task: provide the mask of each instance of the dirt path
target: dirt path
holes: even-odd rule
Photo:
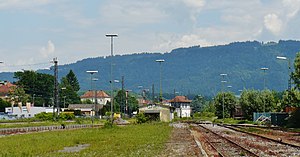
[[[197,145],[197,144],[194,139],[189,130],[187,124],[172,124],[174,128],[173,128],[170,140],[167,142],[165,148],[159,157],[179,157],[177,156],[184,157],[197,157],[201,156],[200,150]]]

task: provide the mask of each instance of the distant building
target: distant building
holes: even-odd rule
[[[5,113],[11,116],[14,116],[18,118],[30,118],[36,116],[34,115],[40,113],[44,112],[49,113],[53,113],[53,108],[51,107],[31,107],[31,105],[29,102],[26,106],[12,107],[6,107],[5,109]]]
[[[169,101],[170,102],[172,107],[175,107],[175,112],[176,112],[178,117],[190,117],[191,115],[192,110],[191,105],[192,100],[189,100],[187,97],[183,96],[176,96],[175,98]]]
[[[68,110],[67,112],[73,111],[75,113],[76,111],[80,111],[80,114],[86,116],[94,116],[95,114],[95,110],[98,111],[103,108],[103,105],[96,104],[98,105],[92,104],[69,104],[67,111]],[[97,109],[94,109],[95,108]]]
[[[89,100],[93,102],[94,104],[96,99],[97,101],[96,100],[97,104],[104,105],[106,105],[108,101],[109,103],[111,100],[110,96],[103,91],[101,90],[96,92],[98,93],[95,96],[95,91],[88,91],[83,94],[80,98],[81,98],[81,101],[84,101]]]
[[[5,99],[7,98],[9,94],[12,89],[12,87],[16,87],[17,86],[7,81],[3,81],[1,82],[0,83],[0,98]]]
[[[168,122],[173,120],[174,118],[174,110],[175,108],[171,106],[167,105],[159,104],[150,105],[152,104],[148,105],[144,105],[139,107],[139,111],[140,113],[144,113],[149,119],[149,116],[151,120],[159,120],[164,122]]]

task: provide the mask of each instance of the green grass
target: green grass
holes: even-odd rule
[[[68,125],[71,124],[92,124],[92,120],[90,119],[77,119],[73,121],[35,121],[37,122],[26,121],[28,122],[24,121],[17,122],[11,121],[7,121],[5,124],[4,122],[0,123],[0,128],[14,128],[29,127],[46,126],[52,126],[64,124]],[[93,124],[104,124],[106,120],[102,119],[100,120],[98,119],[93,121]]]
[[[0,145],[1,149],[0,156],[5,156],[9,157],[18,156],[70,156],[139,156],[153,156],[158,155],[163,148],[170,135],[172,128],[166,123],[159,123],[157,124],[152,124],[132,125],[120,127],[114,127],[110,129],[100,128],[59,131],[55,131],[9,136],[0,138]],[[76,146],[78,144],[91,144],[88,148],[76,153],[60,153],[57,151],[65,149],[64,147]]]

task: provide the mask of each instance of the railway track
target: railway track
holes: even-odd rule
[[[56,130],[73,129],[86,128],[99,127],[103,125],[93,124],[95,125],[89,124],[87,125],[68,125],[62,126],[45,126],[31,127],[13,128],[6,128],[0,129],[0,136],[11,135],[15,134],[28,133],[34,132],[47,131]]]
[[[227,138],[220,135],[205,127],[201,125],[197,125],[197,126],[195,129],[196,131],[201,132],[203,136],[202,137],[200,140],[205,143],[206,147],[206,151],[208,151],[207,149],[210,149],[209,152],[206,153],[210,156],[218,156],[225,157],[244,156],[251,156],[255,157],[259,155],[257,155],[246,148]]]
[[[248,126],[232,125],[221,125],[221,126],[241,132],[249,134],[263,138],[286,145],[296,148],[300,149],[300,133],[299,133],[284,131],[276,129],[268,129],[264,127],[257,127],[253,126],[249,127]],[[261,133],[255,133],[248,131],[247,132],[247,128],[254,128],[258,129],[257,131]]]
[[[215,139],[215,137],[220,138],[225,138],[235,143],[235,145],[238,145],[251,152],[257,156],[262,156],[266,157],[271,156],[284,156],[288,157],[293,156],[300,156],[300,149],[299,147],[295,147],[279,142],[281,141],[272,140],[253,135],[245,132],[242,132],[221,126],[214,125],[210,124],[198,124],[199,128],[201,127],[203,129],[198,129],[200,133],[205,135],[208,141],[212,140],[214,142],[213,138],[214,139],[219,143],[225,143],[218,139]],[[219,152],[221,151],[220,156],[227,156],[227,154],[222,154],[224,147],[225,148],[230,149],[228,150],[232,149],[232,145],[225,145],[221,146],[223,149],[222,148],[218,148],[219,146],[214,145],[215,144],[211,142],[210,143],[216,147],[216,148]],[[209,134],[206,133],[209,132],[213,132]],[[204,143],[207,141],[203,140],[201,141],[205,141]]]

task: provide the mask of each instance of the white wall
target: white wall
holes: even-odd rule
[[[53,113],[53,108],[45,107],[32,107],[28,108],[27,110],[27,107],[26,106],[22,106],[22,108],[16,107],[7,107],[5,108],[5,112],[10,115],[14,115],[18,117],[23,117],[27,118],[34,117],[34,115],[40,113],[44,112],[49,113]],[[28,110],[29,109],[29,112]]]

